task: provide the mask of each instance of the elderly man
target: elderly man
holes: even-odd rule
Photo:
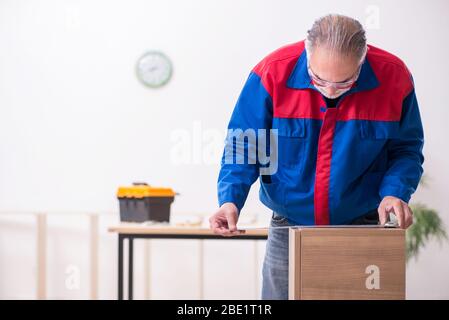
[[[419,182],[423,171],[423,131],[412,77],[404,63],[394,55],[366,43],[365,31],[357,20],[339,15],[328,15],[315,21],[305,40],[285,46],[271,53],[253,68],[241,93],[231,117],[225,151],[233,150],[236,155],[224,155],[218,181],[219,210],[210,218],[210,226],[216,233],[231,236],[242,233],[235,226],[251,186],[260,177],[260,201],[273,211],[263,268],[262,299],[288,299],[288,228],[273,228],[278,226],[305,225],[386,224],[390,213],[395,215],[401,228],[408,228],[414,221],[408,203]],[[267,162],[258,157],[256,162],[253,154],[269,150],[270,155],[269,164],[274,170],[267,172]],[[258,142],[268,137],[269,143],[261,147]],[[256,145],[250,134],[252,129],[257,139]],[[247,153],[249,161],[238,161]],[[260,129],[271,130],[269,135]]]

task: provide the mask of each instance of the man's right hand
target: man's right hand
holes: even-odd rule
[[[228,237],[242,234],[245,232],[242,230],[237,230],[238,212],[238,208],[233,203],[227,202],[222,205],[214,215],[209,218],[210,227],[216,235],[217,234]]]

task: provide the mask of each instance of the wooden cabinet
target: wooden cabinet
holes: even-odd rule
[[[293,228],[289,230],[289,299],[405,299],[405,230],[399,229],[375,228]]]

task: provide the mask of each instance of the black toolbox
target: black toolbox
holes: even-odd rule
[[[119,201],[120,217],[120,221],[127,222],[143,222],[147,221],[170,222],[170,207],[176,193],[170,188],[152,187],[145,183],[133,183],[133,186],[122,186],[118,188],[117,197]]]

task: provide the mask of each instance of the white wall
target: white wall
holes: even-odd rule
[[[0,210],[109,212],[118,210],[114,195],[117,185],[143,180],[155,185],[171,186],[181,193],[173,205],[173,212],[179,214],[212,213],[216,207],[216,181],[219,163],[203,163],[200,151],[211,152],[220,147],[220,135],[210,142],[216,132],[223,132],[239,92],[251,68],[266,54],[282,45],[302,39],[315,18],[330,12],[343,13],[357,18],[368,27],[368,41],[400,56],[408,65],[414,76],[426,133],[425,168],[430,187],[418,191],[414,199],[425,202],[439,211],[448,226],[449,222],[446,193],[449,188],[449,176],[446,121],[449,117],[447,81],[449,48],[446,40],[449,23],[446,17],[448,1],[318,1],[168,1],[24,1],[0,0]],[[32,228],[15,224],[1,229],[15,237],[14,246],[4,232],[0,239],[0,297],[29,297],[34,293],[25,266],[21,265],[20,272],[26,280],[17,281],[11,274],[18,269],[14,266],[24,261],[33,261],[33,247],[27,246]],[[449,298],[449,247],[432,244],[408,269],[408,298]],[[60,223],[71,231],[58,231],[71,248],[49,246],[55,276],[49,280],[50,295],[56,297],[85,297],[87,291],[72,293],[62,287],[64,268],[73,261],[82,266],[87,265],[81,222],[61,216]],[[160,49],[170,56],[174,64],[174,78],[164,89],[150,90],[142,86],[135,77],[134,68],[137,58],[148,49]],[[115,294],[115,238],[105,233],[106,221],[102,230],[101,269],[105,274],[101,287],[101,297],[113,298]],[[177,165],[170,159],[175,143],[170,137],[177,130],[187,130],[193,140],[196,134],[206,134],[202,145],[191,145],[192,159],[190,164]],[[166,289],[158,286],[159,297],[195,297],[194,280]],[[211,285],[206,290],[206,297],[253,297],[254,289],[220,290]],[[251,244],[222,245],[210,244],[231,257],[230,248],[237,250],[237,257],[229,259],[233,265],[252,250]],[[251,192],[245,211],[268,217],[269,211],[257,201],[257,184]],[[195,245],[173,242],[164,265],[173,264],[175,252],[182,246],[195,250]],[[235,284],[251,275],[252,269],[245,264],[236,275]],[[192,263],[186,266],[188,274],[194,274],[196,266]],[[165,277],[163,270],[155,267],[156,277]],[[376,27],[376,12],[380,14]]]

